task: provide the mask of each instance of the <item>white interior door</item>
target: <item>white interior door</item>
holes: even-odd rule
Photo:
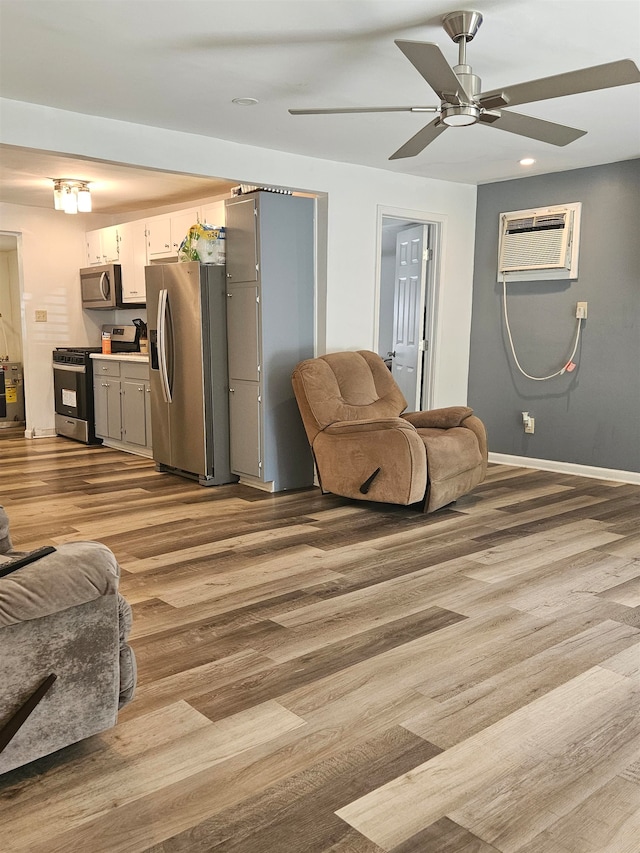
[[[396,247],[392,366],[392,374],[407,400],[409,410],[420,409],[422,376],[422,355],[424,350],[426,265],[427,261],[427,225],[419,224],[402,230],[396,236]]]

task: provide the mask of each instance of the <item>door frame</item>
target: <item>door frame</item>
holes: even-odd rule
[[[438,344],[437,337],[441,279],[442,238],[447,219],[445,215],[416,210],[396,208],[378,204],[376,218],[376,255],[374,309],[374,349],[379,352],[380,307],[382,264],[382,236],[383,220],[393,219],[409,221],[430,226],[430,247],[434,255],[427,267],[427,274],[422,286],[421,300],[425,307],[427,322],[425,332],[428,348],[423,357],[417,381],[422,383],[421,409],[433,409],[434,388],[436,371]]]

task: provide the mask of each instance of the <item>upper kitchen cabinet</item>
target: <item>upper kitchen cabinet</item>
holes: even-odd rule
[[[87,265],[89,266],[106,264],[119,262],[120,236],[119,231],[120,226],[110,226],[85,233],[86,234],[87,256]]]
[[[149,262],[155,259],[176,257],[179,247],[186,236],[191,226],[200,221],[200,208],[193,208],[186,210],[182,210],[175,213],[151,218],[146,221],[147,239],[147,258]]]
[[[145,280],[144,268],[147,262],[146,230],[144,220],[137,220],[117,226],[120,236],[120,260],[122,275],[122,303],[136,307],[146,303]]]
[[[203,205],[201,212],[201,222],[214,226],[225,226],[225,200],[220,200]]]
[[[291,385],[291,373],[298,362],[314,355],[314,199],[266,192],[255,192],[226,201],[227,315],[231,470],[246,482],[274,492],[313,485],[313,462]]]

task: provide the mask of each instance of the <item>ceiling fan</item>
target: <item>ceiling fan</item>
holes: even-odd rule
[[[437,113],[437,117],[391,155],[390,160],[412,157],[418,154],[448,128],[479,123],[557,146],[564,146],[585,135],[585,131],[502,109],[516,105],[640,82],[640,71],[632,60],[626,59],[483,92],[480,79],[466,62],[466,44],[474,38],[483,20],[481,13],[474,11],[455,11],[444,16],[442,23],[444,30],[458,46],[458,64],[451,67],[437,44],[417,41],[395,40],[396,44],[435,92],[441,101],[440,107],[414,106],[307,109],[290,109],[289,114],[296,115],[383,112],[414,112]]]

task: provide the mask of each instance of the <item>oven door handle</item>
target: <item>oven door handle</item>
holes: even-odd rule
[[[160,289],[159,294],[157,321],[157,336],[159,368],[163,398],[166,403],[172,403],[172,397],[168,374],[167,357],[167,326],[168,304],[168,293],[167,289]]]
[[[53,362],[53,369],[58,370],[71,372],[78,373],[87,373],[85,366],[72,365]]]
[[[103,298],[106,302],[109,298],[110,288],[109,278],[108,273],[105,271],[101,273],[99,287]]]

